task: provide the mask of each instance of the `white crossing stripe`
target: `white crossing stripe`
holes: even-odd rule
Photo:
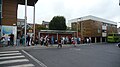
[[[0,57],[0,61],[2,59],[12,59],[17,58],[21,58],[26,57],[22,55],[20,56],[16,56],[4,57]]]
[[[20,55],[22,53],[12,53],[10,54],[0,54],[0,56],[4,56],[15,55]]]
[[[5,52],[0,52],[0,58],[1,62],[0,60],[0,65],[5,64],[11,64],[12,62],[12,65],[8,66],[5,67],[35,67],[35,65],[30,63],[25,64],[21,62],[29,62],[29,60],[24,58],[26,57],[23,55],[21,55],[23,54],[18,51],[3,51]],[[21,63],[23,64],[13,65],[16,63]]]
[[[1,61],[0,64],[6,64],[11,63],[22,62],[26,62],[30,60],[27,59],[19,59],[15,60],[11,60]]]
[[[0,52],[1,53],[9,53],[20,52],[18,51],[3,51],[5,52]]]
[[[20,65],[12,66],[7,66],[10,67],[36,67],[32,64],[22,64],[24,65]]]

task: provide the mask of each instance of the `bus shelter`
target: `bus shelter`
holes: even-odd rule
[[[77,31],[72,31],[60,30],[40,30],[38,34],[39,38],[43,37],[48,36],[49,38],[54,37],[55,39],[55,40],[59,41],[61,37],[66,37],[70,38],[75,37],[75,35]],[[40,40],[41,39],[39,39],[39,40]]]

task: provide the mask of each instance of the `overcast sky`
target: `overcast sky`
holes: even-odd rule
[[[70,26],[70,23],[67,21],[75,18],[83,17],[84,16],[91,15],[105,19],[110,20],[116,22],[120,22],[120,11],[119,0],[38,0],[38,1],[35,6],[36,8],[36,23],[41,24],[43,20],[46,21],[50,21],[53,17],[58,15],[63,16],[67,19],[66,20],[67,26]],[[32,6],[28,6],[27,21],[29,23],[33,23],[33,8]],[[24,19],[25,12],[24,8],[25,9],[23,5],[19,5],[18,8],[18,18]],[[118,23],[118,26],[120,26],[120,23]]]

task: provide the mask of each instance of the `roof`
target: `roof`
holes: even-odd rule
[[[77,31],[73,31],[61,30],[40,30],[40,33],[75,33]]]
[[[117,25],[117,22],[115,22],[101,18],[90,15],[86,16],[74,19],[70,20],[70,22],[74,23],[74,22],[87,20],[93,20],[103,22],[105,23]]]
[[[34,4],[36,4],[38,0],[27,0],[27,4],[30,6],[34,6]],[[18,4],[25,5],[25,0],[18,0]]]

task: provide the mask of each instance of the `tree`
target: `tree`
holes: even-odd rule
[[[52,30],[66,30],[67,28],[66,23],[66,19],[62,16],[54,16],[52,20],[50,21],[49,25],[49,29]]]

